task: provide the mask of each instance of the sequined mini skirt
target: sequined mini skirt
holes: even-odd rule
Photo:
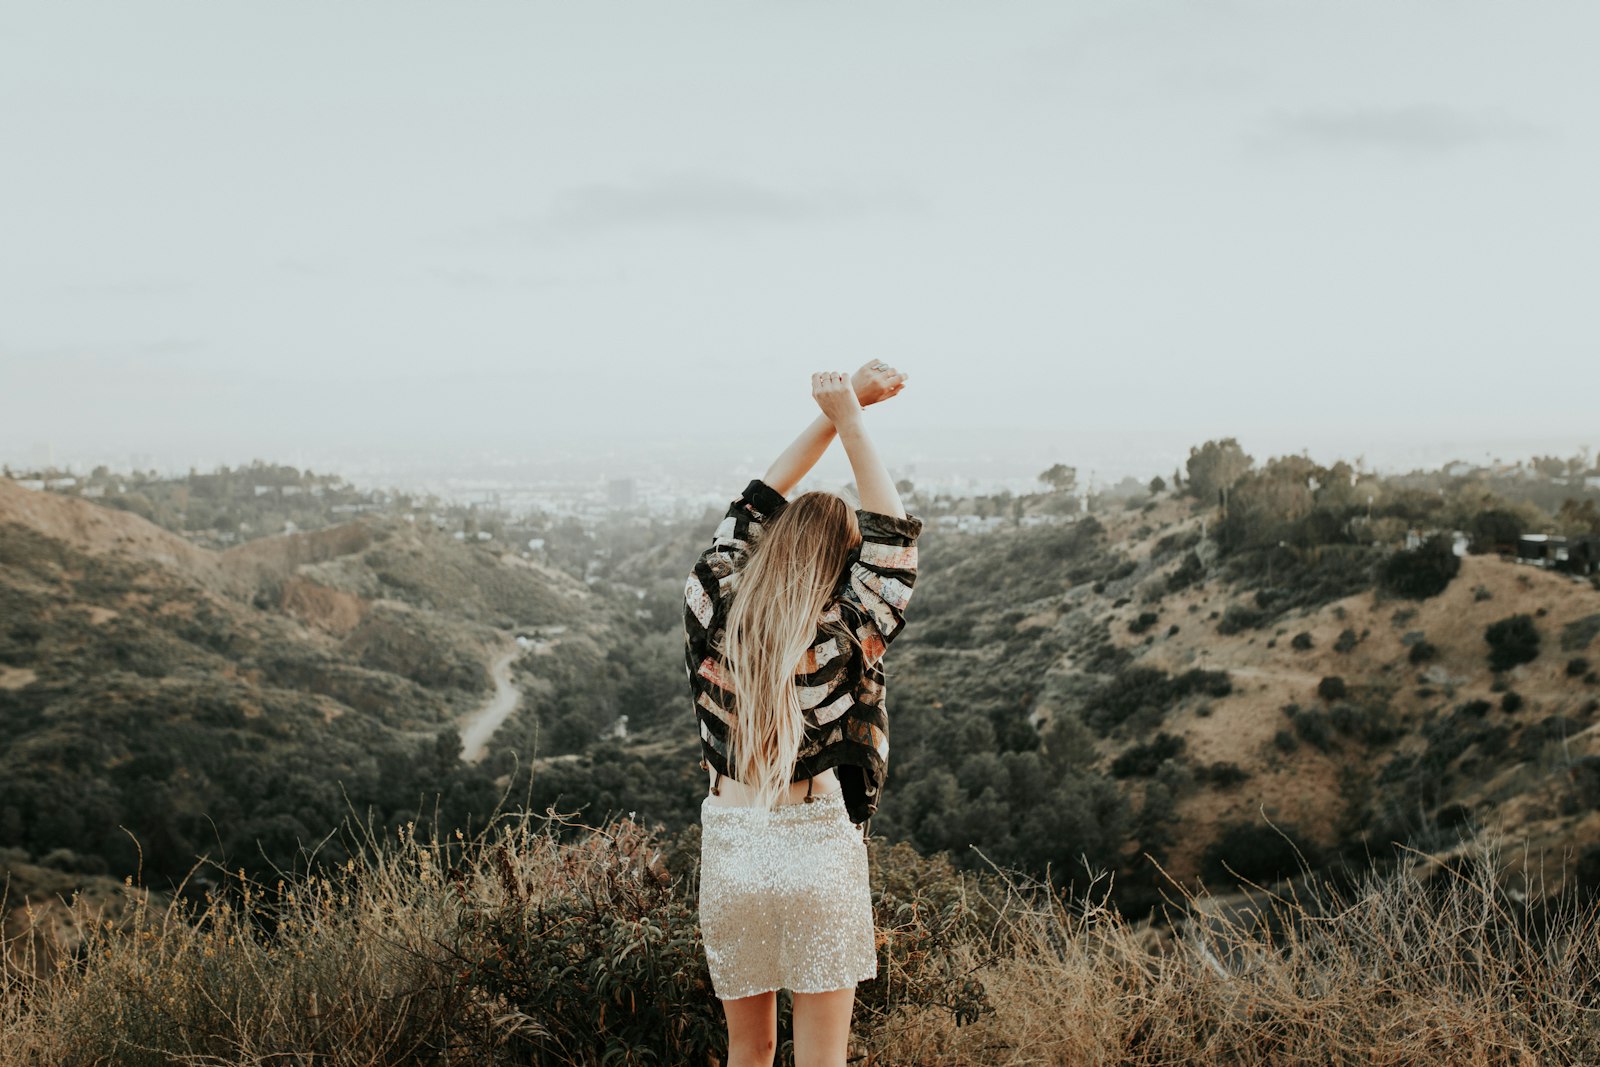
[[[877,976],[877,958],[866,845],[861,827],[851,821],[841,793],[818,794],[811,803],[787,803],[769,811],[759,807],[702,803],[701,865],[699,879],[699,921],[713,987],[717,998],[733,999],[782,988],[808,993],[844,988]]]

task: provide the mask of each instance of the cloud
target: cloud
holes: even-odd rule
[[[1470,114],[1436,104],[1387,107],[1356,107],[1277,112],[1267,117],[1262,128],[1246,138],[1246,148],[1268,153],[1325,150],[1374,150],[1421,155],[1441,155],[1495,142],[1525,140],[1548,135],[1542,127],[1520,120]]]

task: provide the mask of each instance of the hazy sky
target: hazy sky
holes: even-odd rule
[[[0,456],[21,456],[33,444],[287,457],[292,446],[537,447],[549,437],[663,436],[679,428],[780,444],[812,416],[809,373],[881,357],[910,371],[911,387],[878,417],[889,436],[1032,428],[1071,443],[1093,433],[1191,441],[1234,433],[1257,455],[1341,442],[1543,437],[1598,442],[1600,222],[1600,4],[1582,3],[1161,1],[844,3],[216,2],[50,0],[0,12]]]

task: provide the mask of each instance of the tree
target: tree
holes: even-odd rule
[[[1567,472],[1567,461],[1559,457],[1551,455],[1549,456],[1537,456],[1532,459],[1531,464],[1538,473],[1548,478],[1554,478],[1564,476]]]
[[[1153,477],[1149,483],[1148,488],[1151,495],[1158,494],[1166,489],[1166,482],[1158,475]]]
[[[1219,491],[1230,488],[1252,467],[1254,459],[1245,453],[1235,438],[1230,437],[1219,440],[1209,440],[1199,447],[1191,447],[1186,466],[1188,477],[1188,489],[1191,495],[1204,502],[1215,501]]]
[[[1557,526],[1561,533],[1568,536],[1600,535],[1600,512],[1593,498],[1584,499],[1581,503],[1576,499],[1570,497],[1565,499],[1557,515]]]
[[[1057,463],[1041,473],[1038,477],[1040,481],[1052,487],[1052,491],[1062,493],[1069,493],[1075,488],[1077,473],[1076,468]]]

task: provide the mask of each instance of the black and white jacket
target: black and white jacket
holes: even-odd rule
[[[888,645],[901,632],[917,569],[917,542],[923,520],[856,509],[863,543],[849,555],[833,596],[819,618],[817,637],[797,668],[795,680],[805,720],[805,734],[790,781],[797,781],[835,767],[852,822],[863,823],[876,811],[886,775],[889,744],[882,659]],[[685,586],[685,661],[701,737],[702,762],[730,778],[726,748],[734,704],[722,671],[721,637],[731,599],[736,594],[744,562],[758,543],[763,527],[786,503],[785,497],[757,478],[730,505],[707,548],[695,564]],[[827,630],[842,623],[860,640],[861,648]]]

